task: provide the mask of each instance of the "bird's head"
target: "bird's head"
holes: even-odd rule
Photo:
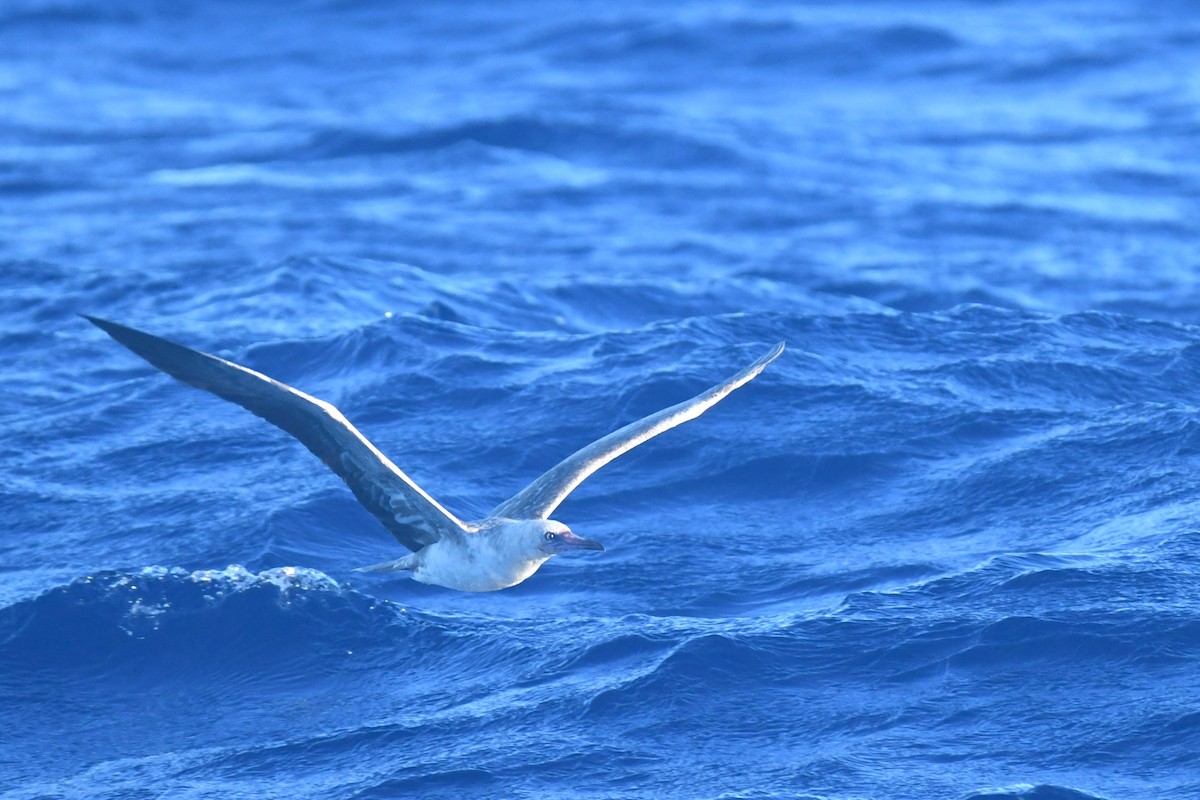
[[[605,547],[601,543],[581,537],[572,532],[565,524],[552,520],[534,520],[535,525],[531,526],[530,533],[535,539],[534,544],[540,552],[549,555],[553,555],[580,550],[592,550],[603,551]]]

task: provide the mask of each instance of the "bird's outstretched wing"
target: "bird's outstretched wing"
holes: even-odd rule
[[[533,481],[530,485],[492,511],[491,517],[517,519],[547,518],[579,484],[601,467],[626,452],[663,432],[699,416],[733,391],[750,381],[783,352],[785,343],[780,342],[766,354],[734,376],[691,399],[660,411],[623,427],[576,452]]]
[[[84,315],[84,317],[148,362],[187,384],[203,389],[240,405],[295,437],[345,481],[358,500],[405,546],[415,551],[444,537],[459,537],[466,529],[463,523],[429,496],[364,437],[333,405],[308,395],[260,373],[237,364],[110,321]]]

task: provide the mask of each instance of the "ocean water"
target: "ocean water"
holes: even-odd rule
[[[1193,3],[1059,2],[528,2],[6,0],[0,14],[0,798],[735,798],[1031,800],[1200,799],[1200,14]],[[555,514],[607,552],[554,559],[524,584],[495,594],[466,594],[352,570],[405,552],[301,445],[248,413],[158,373],[75,315],[108,317],[244,363],[334,403],[424,488],[463,518],[478,517],[577,447],[728,376],[782,338],[790,349],[759,378],[699,419],[663,435],[593,475]]]

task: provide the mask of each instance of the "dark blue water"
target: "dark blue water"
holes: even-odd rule
[[[1200,11],[1188,2],[810,3],[459,3],[8,0],[0,12],[0,798],[927,798],[1053,800],[1200,798]],[[587,481],[555,514],[608,552],[555,560],[514,590],[475,596],[351,570],[404,553],[336,478],[289,437],[239,409],[160,375],[74,314],[107,316],[237,360],[333,402],[432,495],[463,517],[479,516],[576,447],[727,376],[783,338],[791,349],[758,379],[703,417],[625,456]]]

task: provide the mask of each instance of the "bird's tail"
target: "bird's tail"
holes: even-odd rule
[[[390,561],[358,568],[353,571],[358,572],[379,572],[410,571],[416,568],[415,553],[411,553],[403,557]]]

